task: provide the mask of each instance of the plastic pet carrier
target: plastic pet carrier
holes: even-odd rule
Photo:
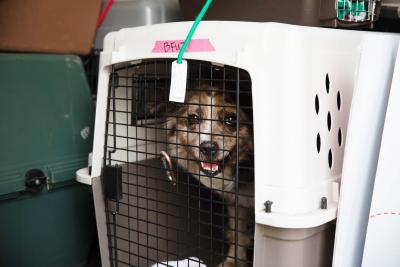
[[[388,43],[397,43],[396,37],[379,34],[302,27],[270,23],[220,22],[202,22],[186,50],[187,74],[185,103],[170,102],[171,63],[177,56],[191,23],[183,22],[120,30],[110,34],[105,39],[101,60],[92,167],[77,171],[77,179],[83,183],[92,184],[103,266],[219,266],[328,266],[332,261],[334,235],[343,158],[351,100],[366,37],[373,40],[378,38]]]
[[[2,125],[0,132],[1,143],[0,160],[0,252],[0,266],[16,266],[20,267],[41,266],[85,266],[95,237],[94,207],[90,189],[76,182],[75,177],[76,168],[87,166],[87,155],[92,148],[94,114],[94,110],[83,68],[80,59],[74,56],[19,54],[0,54],[0,120]]]

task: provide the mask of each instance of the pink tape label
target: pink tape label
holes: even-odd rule
[[[178,53],[180,50],[184,42],[184,40],[157,40],[152,50],[153,53]],[[186,52],[209,52],[216,51],[214,47],[211,43],[209,39],[192,39],[187,47]]]

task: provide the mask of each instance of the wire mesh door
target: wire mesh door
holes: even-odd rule
[[[168,101],[171,60],[144,60],[124,66],[113,66],[109,86],[103,171],[102,178],[105,196],[110,259],[112,266],[186,266],[252,266],[254,220],[254,170],[251,83],[250,76],[246,71],[233,67],[213,65],[209,62],[189,61],[186,99],[185,103],[173,103]]]

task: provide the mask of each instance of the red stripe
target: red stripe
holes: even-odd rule
[[[98,19],[97,26],[96,25],[97,29],[102,23],[110,8],[113,3],[113,0],[109,0],[104,8],[101,13]]]

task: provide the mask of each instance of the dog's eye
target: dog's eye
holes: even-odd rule
[[[231,127],[235,127],[236,125],[236,123],[237,119],[235,114],[227,114],[224,120],[224,122],[227,126]]]
[[[190,114],[189,116],[188,114],[187,123],[190,125],[198,124],[200,123],[200,119],[198,115],[196,114]]]

